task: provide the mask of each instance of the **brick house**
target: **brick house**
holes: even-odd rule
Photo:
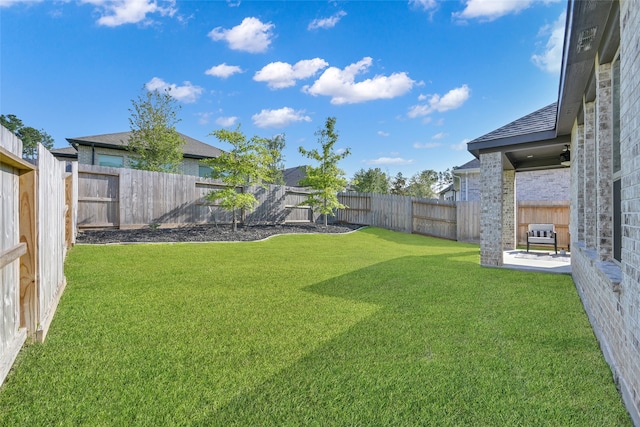
[[[535,170],[523,170],[516,173],[516,201],[569,201],[570,174],[569,167]],[[452,173],[454,177],[453,190],[456,201],[480,201],[480,161],[475,158],[470,161],[453,169]]]
[[[132,157],[127,148],[127,142],[132,132],[122,132],[109,134],[72,138],[66,139],[77,152],[76,157],[79,164],[85,164],[102,166],[131,168]],[[210,172],[210,168],[200,164],[200,160],[217,157],[222,153],[220,149],[187,136],[179,134],[185,141],[183,148],[184,153],[181,168],[183,175],[204,176]],[[72,156],[70,148],[51,150],[55,156],[61,159],[70,160]]]
[[[640,7],[632,0],[586,2],[569,0],[558,103],[551,120],[529,121],[530,125],[510,134],[497,132],[470,142],[467,149],[479,159],[481,183],[481,265],[486,266],[502,266],[503,250],[515,249],[515,173],[532,168],[556,169],[570,163],[570,222],[572,277],[624,402],[636,425],[640,425],[640,122],[637,117],[640,105],[640,45],[637,41],[640,30]]]

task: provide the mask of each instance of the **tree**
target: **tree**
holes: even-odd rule
[[[23,122],[16,116],[12,114],[8,115],[0,115],[0,123],[9,130],[21,140],[23,144],[23,157],[29,159],[35,159],[37,154],[37,148],[39,143],[49,150],[54,147],[54,139],[42,129],[40,130],[28,126],[24,126]]]
[[[219,141],[229,143],[232,147],[231,151],[224,152],[218,157],[201,161],[212,168],[212,177],[223,181],[228,187],[222,190],[211,191],[206,197],[212,201],[221,200],[221,206],[232,213],[233,232],[237,232],[237,210],[252,210],[258,202],[252,193],[237,192],[238,187],[257,185],[262,185],[270,180],[271,175],[269,167],[273,161],[268,148],[268,140],[255,136],[248,140],[238,125],[235,131],[223,129],[212,132],[211,135],[215,136]]]
[[[278,134],[271,138],[266,140],[266,144],[271,160],[270,164],[268,165],[271,175],[270,182],[277,185],[283,185],[285,184],[283,172],[284,166],[284,160],[282,152],[285,147],[285,134]]]
[[[157,90],[151,91],[143,89],[145,93],[139,96],[137,100],[132,100],[131,116],[129,121],[132,134],[128,142],[128,148],[136,158],[131,167],[144,170],[164,172],[178,172],[183,158],[183,146],[186,142],[175,129],[175,125],[181,120],[177,118],[178,107],[169,90],[161,92]]]
[[[399,172],[398,173],[393,180],[391,184],[391,192],[392,194],[401,195],[405,195],[406,193],[406,178],[401,174],[403,173]]]
[[[407,194],[419,198],[432,198],[436,195],[432,187],[438,182],[438,173],[433,170],[424,170],[421,172],[417,173],[410,178],[407,188]]]
[[[300,185],[312,188],[314,190],[303,203],[315,207],[320,207],[320,212],[324,217],[324,225],[327,226],[327,215],[334,215],[334,209],[342,209],[346,207],[338,201],[337,193],[345,189],[347,182],[344,171],[338,167],[338,162],[351,154],[349,148],[339,154],[334,151],[334,146],[339,136],[335,129],[336,117],[327,117],[324,128],[320,128],[315,134],[321,147],[320,151],[316,149],[308,150],[299,146],[299,152],[304,156],[317,162],[319,166],[306,166],[307,177],[300,181]]]
[[[358,192],[368,193],[387,194],[389,193],[390,185],[390,179],[388,175],[379,168],[370,168],[367,170],[361,169],[354,174],[351,183],[352,187]]]

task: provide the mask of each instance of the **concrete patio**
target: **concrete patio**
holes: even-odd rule
[[[571,274],[571,257],[569,252],[556,254],[552,251],[537,250],[513,250],[505,251],[503,255],[503,268],[529,271],[533,271],[562,274]]]

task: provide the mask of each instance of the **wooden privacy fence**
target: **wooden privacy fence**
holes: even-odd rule
[[[532,224],[545,223],[554,224],[556,229],[558,248],[564,248],[568,249],[570,244],[569,227],[570,206],[568,201],[518,201],[517,220],[517,239],[518,245],[526,245],[527,239],[526,237],[528,224]]]
[[[85,165],[79,165],[78,176],[78,213],[77,222],[79,228],[139,228],[155,224],[163,226],[176,226],[209,223],[230,223],[232,219],[231,213],[222,208],[217,202],[209,202],[205,197],[210,191],[225,188],[223,182],[194,176]],[[271,185],[266,188],[258,187],[239,188],[238,191],[252,192],[260,202],[254,210],[242,215],[242,222],[247,223],[261,223],[306,222],[314,221],[310,206],[298,206],[306,197],[309,192],[298,188]]]
[[[0,385],[4,380],[19,351],[27,340],[44,340],[66,282],[63,269],[66,251],[75,241],[74,180],[76,176],[74,166],[67,172],[65,163],[58,161],[42,145],[38,146],[38,167],[22,159],[22,142],[5,128],[0,126],[0,222],[2,229],[0,236],[0,290],[2,301],[2,314],[0,318]]]
[[[406,196],[373,194],[369,193],[340,193],[338,197],[340,202],[349,207],[343,210],[339,210],[337,214],[337,221],[342,222],[375,226],[408,233],[416,233],[456,240],[456,203],[434,199],[419,199]]]
[[[364,193],[339,193],[339,201],[349,207],[338,212],[337,221],[375,226],[403,232],[423,234],[466,242],[480,243],[480,202],[446,202],[441,200],[423,199],[415,199],[407,196],[387,195]],[[531,223],[554,223],[558,234],[558,247],[569,248],[569,202],[565,201],[552,202],[546,201],[519,201],[517,205],[517,216],[518,220],[517,241],[519,245],[526,245],[527,225]]]

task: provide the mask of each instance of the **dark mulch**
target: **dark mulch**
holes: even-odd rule
[[[127,243],[158,242],[201,242],[224,241],[252,241],[261,240],[277,234],[302,233],[345,233],[362,227],[358,225],[344,224],[330,224],[326,227],[322,224],[315,224],[304,223],[300,224],[259,225],[238,226],[238,231],[233,233],[231,225],[200,225],[175,228],[164,228],[152,229],[147,227],[139,229],[125,230],[110,229],[100,230],[87,230],[79,232],[76,239],[77,243],[86,244]]]

